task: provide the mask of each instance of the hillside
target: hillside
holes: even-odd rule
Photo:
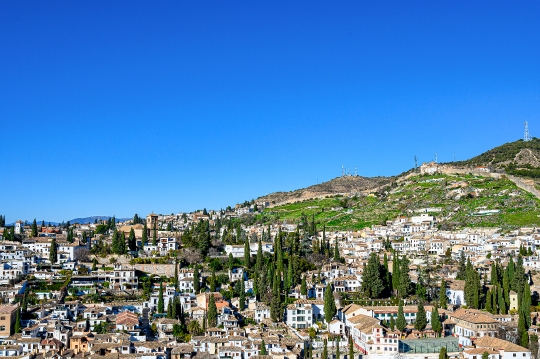
[[[535,138],[527,142],[520,140],[504,144],[479,155],[468,160],[451,163],[457,166],[485,166],[500,170],[504,170],[508,173],[521,176],[540,177],[540,139]]]
[[[438,219],[442,228],[451,229],[466,227],[499,227],[505,229],[512,229],[524,226],[540,225],[540,200],[531,194],[519,188],[511,181],[503,176],[499,179],[465,174],[447,175],[443,173],[430,176],[413,176],[398,182],[387,179],[383,182],[388,184],[385,188],[367,195],[341,195],[303,200],[267,208],[260,217],[262,220],[298,222],[303,215],[314,216],[319,228],[325,225],[330,230],[356,230],[376,224],[381,224],[400,215],[412,215],[426,212],[434,214]]]
[[[338,194],[348,194],[361,193],[375,189],[391,182],[391,178],[387,177],[371,177],[373,178],[358,176],[344,176],[338,177],[326,182],[290,192],[277,192],[258,198],[257,201],[266,201],[274,205],[315,198]]]

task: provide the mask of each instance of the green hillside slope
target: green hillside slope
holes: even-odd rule
[[[340,196],[314,199],[268,208],[259,217],[269,221],[288,221],[299,222],[302,216],[315,217],[318,227],[325,225],[330,230],[356,230],[376,224],[384,224],[386,220],[394,218],[399,215],[411,216],[426,208],[439,219],[441,227],[445,229],[454,229],[462,227],[500,227],[504,229],[511,229],[523,226],[540,225],[540,201],[529,193],[516,187],[514,183],[505,178],[497,179],[468,175],[441,175],[415,176],[401,182],[393,182],[383,190],[367,196],[344,197]]]

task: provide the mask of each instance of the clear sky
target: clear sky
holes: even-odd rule
[[[0,211],[10,223],[17,219],[59,221],[94,215],[132,216],[151,212],[167,213],[207,208],[217,209],[278,190],[292,190],[337,177],[343,164],[365,176],[394,175],[413,167],[415,154],[420,162],[432,160],[437,152],[439,161],[469,158],[495,146],[523,137],[523,121],[529,121],[531,135],[540,135],[540,1],[136,1],[2,1],[0,5],[0,151],[3,160],[0,178]]]

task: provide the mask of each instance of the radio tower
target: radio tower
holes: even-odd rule
[[[355,176],[358,176],[357,170],[357,166],[355,166]]]
[[[342,178],[345,174],[345,170],[343,164],[342,167]]]
[[[528,123],[526,120],[524,123],[524,141],[527,142],[531,140],[530,133],[529,135]]]

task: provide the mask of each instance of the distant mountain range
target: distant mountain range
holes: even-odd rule
[[[85,224],[94,223],[97,219],[98,223],[101,219],[106,221],[113,216],[90,216],[92,217],[77,218],[69,220],[70,224],[78,223],[81,224]],[[48,225],[49,223],[52,225],[57,225],[62,223],[60,222],[48,221],[44,220],[45,224]],[[129,220],[133,219],[131,218],[116,218],[116,222],[123,222]],[[12,226],[16,223],[14,221],[13,223],[5,224],[8,226]],[[42,220],[37,220],[38,227],[42,222]],[[29,224],[32,221],[28,221]]]

